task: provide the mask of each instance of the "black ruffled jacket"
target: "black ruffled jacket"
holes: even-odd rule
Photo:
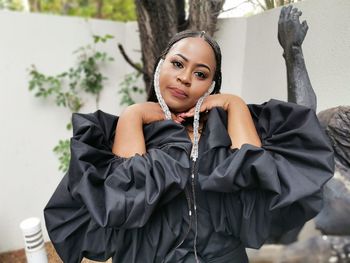
[[[248,105],[262,143],[261,148],[246,143],[239,149],[230,149],[231,142],[227,130],[227,114],[222,108],[215,108],[211,110],[199,143],[199,157],[195,171],[194,183],[190,180],[191,168],[190,152],[192,144],[184,127],[170,120],[155,122],[144,126],[147,153],[129,158],[116,157],[111,151],[118,117],[100,111],[90,114],[73,114],[73,136],[71,140],[71,159],[69,169],[44,210],[46,224],[49,235],[58,253],[64,262],[80,262],[83,257],[103,261],[113,256],[113,262],[123,263],[194,262],[194,244],[195,224],[189,218],[189,207],[194,205],[192,191],[194,186],[197,210],[197,249],[200,262],[223,263],[248,263],[245,247],[259,248],[272,232],[279,233],[299,226],[316,215],[322,207],[322,187],[333,175],[334,164],[332,148],[319,124],[314,111],[305,107],[276,100],[272,100],[261,105]]]

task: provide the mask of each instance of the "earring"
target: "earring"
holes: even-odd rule
[[[160,59],[155,71],[154,78],[154,87],[157,99],[165,115],[165,117],[167,120],[171,120],[172,119],[170,110],[169,109],[162,96],[161,96],[159,83],[160,69],[164,61],[164,59]]]
[[[215,87],[215,81],[213,81],[210,87],[206,93],[201,97],[199,99],[196,104],[195,109],[193,124],[193,130],[194,140],[191,152],[191,157],[194,162],[195,162],[198,157],[198,153],[199,133],[199,121],[200,109],[203,102],[206,97],[210,95],[213,91]]]

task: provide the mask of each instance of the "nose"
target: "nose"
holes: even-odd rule
[[[181,82],[182,84],[186,86],[190,86],[191,82],[191,76],[189,71],[183,70],[185,71],[183,71],[177,76],[177,80]]]

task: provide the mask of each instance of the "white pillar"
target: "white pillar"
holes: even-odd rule
[[[28,263],[48,263],[47,255],[46,253],[44,241],[41,228],[41,224],[40,219],[35,217],[31,217],[24,220],[20,223],[20,227],[22,231],[24,239],[25,245],[25,250]]]

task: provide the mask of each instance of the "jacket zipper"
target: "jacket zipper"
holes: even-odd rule
[[[194,161],[193,164],[191,176],[192,188],[193,205],[194,209],[195,233],[194,237],[194,241],[193,245],[196,263],[200,263],[198,257],[197,248],[197,244],[198,226],[198,216],[197,212],[196,193],[196,173],[197,175],[196,166],[197,161]]]
[[[195,164],[197,163],[192,161],[191,178],[191,183],[192,193],[185,187],[185,194],[187,202],[188,208],[189,221],[189,225],[187,230],[185,234],[178,244],[172,248],[168,254],[169,255],[179,247],[181,246],[186,239],[192,227],[193,222],[192,222],[194,218],[195,222],[195,236],[194,247],[196,262],[199,263],[196,246],[197,228],[197,217],[195,199],[195,197],[193,201],[194,211],[192,211],[191,196],[191,194],[193,195],[195,192],[194,188],[195,184],[194,180],[195,178],[194,174],[195,172]],[[166,255],[164,259],[162,262],[166,261],[167,256]]]

